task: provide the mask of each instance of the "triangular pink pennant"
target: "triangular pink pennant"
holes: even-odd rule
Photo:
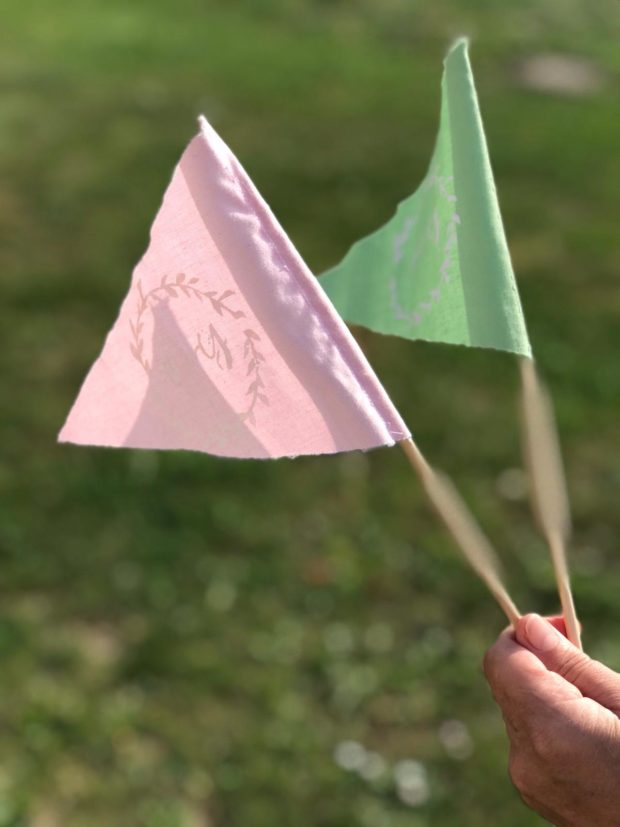
[[[408,431],[357,344],[236,158],[203,118],[200,133],[191,141],[175,170],[152,228],[149,247],[134,271],[131,286],[101,354],[92,367],[59,436],[59,441],[118,447],[197,450],[223,456],[265,458],[368,449],[408,438]]]

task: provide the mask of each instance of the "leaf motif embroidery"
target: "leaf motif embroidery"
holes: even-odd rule
[[[254,331],[249,328],[243,331],[245,336],[244,349],[244,356],[248,359],[247,376],[253,377],[251,382],[246,391],[246,396],[250,396],[249,404],[246,410],[241,416],[241,419],[255,425],[255,419],[254,410],[258,402],[265,405],[269,406],[268,395],[262,390],[265,386],[261,372],[261,363],[265,363],[265,357],[258,349],[257,343],[260,343],[260,336]]]
[[[450,271],[454,264],[452,251],[457,244],[457,228],[461,223],[460,215],[453,211],[445,227],[441,227],[439,212],[436,206],[432,213],[431,223],[427,230],[427,239],[436,247],[440,246],[441,235],[444,228],[446,234],[443,249],[444,257],[439,269],[438,285],[429,291],[411,311],[401,305],[399,297],[397,281],[395,277],[391,278],[389,284],[391,307],[395,320],[406,322],[413,327],[421,323],[425,313],[430,313],[433,308],[433,302],[438,303],[441,297],[440,285],[450,283],[452,275]],[[451,176],[442,176],[433,171],[424,186],[429,189],[436,187],[439,194],[454,210],[457,198],[448,189],[453,180]],[[403,257],[403,246],[407,237],[404,233],[395,237],[395,262],[400,261]],[[417,261],[420,253],[417,249],[412,256],[412,267]],[[412,225],[407,227],[409,236]]]
[[[248,318],[245,312],[230,305],[228,301],[235,296],[235,291],[229,289],[221,292],[202,290],[197,286],[201,280],[195,276],[188,278],[185,273],[179,273],[172,281],[167,274],[162,275],[159,285],[145,293],[139,280],[136,284],[138,299],[136,318],[129,320],[132,338],[129,344],[130,351],[148,375],[152,367],[144,355],[144,342],[142,338],[145,313],[160,303],[175,299],[181,295],[201,302],[208,301],[216,314],[222,318],[227,315],[235,321]],[[269,401],[261,371],[261,365],[265,363],[265,357],[258,348],[261,338],[253,329],[247,327],[243,332],[243,358],[247,361],[246,374],[251,380],[245,395],[250,397],[247,407],[240,415],[241,420],[256,425],[255,409],[258,402],[268,407]],[[197,334],[194,350],[196,354],[215,362],[220,369],[232,370],[234,363],[233,355],[226,339],[222,336],[214,325],[210,323],[205,337]]]

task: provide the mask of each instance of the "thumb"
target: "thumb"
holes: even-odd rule
[[[549,670],[555,672],[579,689],[584,696],[592,699],[620,716],[620,675],[599,662],[594,660],[571,644],[549,621],[536,614],[522,616],[518,622],[515,634],[517,641],[535,654]]]

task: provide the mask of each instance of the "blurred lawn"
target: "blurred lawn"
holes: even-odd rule
[[[203,110],[236,152],[315,271],[338,260],[351,242],[386,219],[426,172],[436,130],[441,59],[453,35],[467,32],[504,214],[534,347],[557,401],[575,517],[574,583],[588,650],[619,669],[620,565],[615,551],[619,526],[620,306],[617,185],[620,169],[617,92],[620,7],[616,0],[471,1],[339,0],[204,2],[197,0],[59,0],[49,4],[4,0],[0,36],[0,219],[1,247],[0,363],[2,367],[0,497],[0,827],[200,827],[317,827],[406,827],[540,824],[519,802],[506,777],[506,746],[501,720],[480,673],[481,655],[504,621],[435,523],[399,451],[269,463],[223,461],[201,455],[91,450],[55,445],[56,433],[116,313],[172,169]],[[510,470],[520,465],[515,416],[516,364],[506,355],[403,342],[359,332],[364,348],[428,456],[453,474],[504,555],[510,586],[523,609],[554,611],[557,602],[547,557]],[[587,97],[556,97],[525,90],[515,79],[519,60],[550,49],[589,58],[605,73],[602,90]],[[375,753],[359,774],[340,766],[360,753],[341,744],[353,740]],[[393,766],[416,777],[408,804],[397,795]]]

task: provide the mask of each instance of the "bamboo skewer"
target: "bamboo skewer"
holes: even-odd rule
[[[558,437],[550,397],[538,376],[534,363],[531,359],[521,358],[520,363],[522,395],[523,444],[526,462],[530,477],[532,506],[541,530],[549,545],[568,638],[577,648],[582,649],[580,630],[572,594],[566,554],[566,546],[570,533],[570,510]]]
[[[410,463],[420,478],[425,491],[434,508],[473,569],[487,586],[514,628],[520,617],[520,613],[504,587],[500,575],[500,566],[496,553],[464,502],[450,481],[431,467],[420,452],[412,439],[406,439],[399,443]]]

